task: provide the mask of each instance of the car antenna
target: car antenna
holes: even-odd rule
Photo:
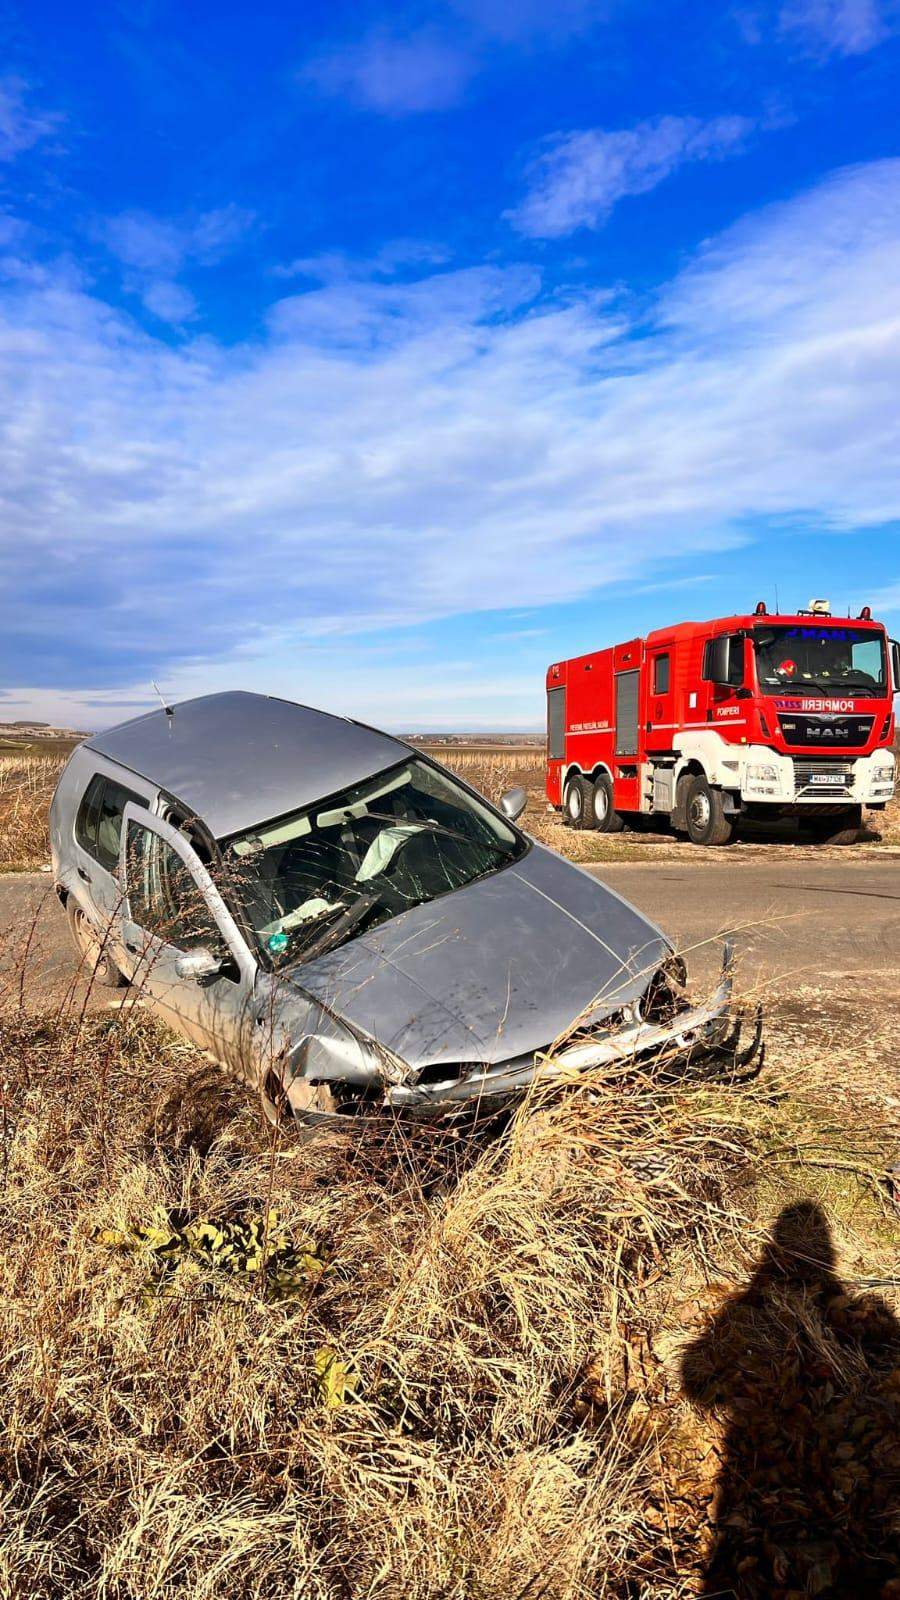
[[[168,718],[174,718],[174,708],[167,704],[156,682],[151,680],[154,689],[165,713]]]

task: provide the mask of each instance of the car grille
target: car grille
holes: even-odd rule
[[[836,761],[803,761],[795,759],[794,764],[796,793],[830,795],[851,793],[853,772],[852,763]]]
[[[872,715],[816,715],[792,712],[779,714],[779,722],[785,742],[788,746],[813,746],[828,750],[864,747],[871,733],[874,719]]]

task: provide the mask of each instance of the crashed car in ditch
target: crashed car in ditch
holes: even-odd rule
[[[728,970],[709,1002],[691,1008],[683,992],[684,970],[665,935],[620,896],[518,829],[526,794],[512,789],[497,808],[422,752],[366,725],[272,697],[234,691],[205,696],[134,719],[81,743],[64,769],[51,808],[53,871],[75,941],[96,981],[133,984],[162,1019],[257,1089],[267,1114],[316,1121],[367,1105],[441,1112],[522,1093],[533,1081],[618,1062],[699,1051],[737,1052]],[[747,1060],[759,1044],[759,1027],[740,1059]]]

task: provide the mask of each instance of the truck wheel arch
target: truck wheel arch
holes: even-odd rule
[[[568,763],[562,775],[561,788],[561,794],[564,790],[566,784],[572,776],[578,775],[582,776],[595,783],[600,775],[605,775],[614,783],[614,775],[609,765],[603,762],[596,763],[591,768],[585,769],[577,761]]]

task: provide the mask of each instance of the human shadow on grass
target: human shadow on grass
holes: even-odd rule
[[[714,1540],[701,1593],[741,1600],[900,1600],[900,1324],[880,1296],[850,1294],[835,1272],[835,1254],[827,1218],[819,1205],[803,1201],[782,1210],[747,1288],[730,1299],[683,1355],[682,1380],[689,1399],[725,1422],[714,1516]]]

